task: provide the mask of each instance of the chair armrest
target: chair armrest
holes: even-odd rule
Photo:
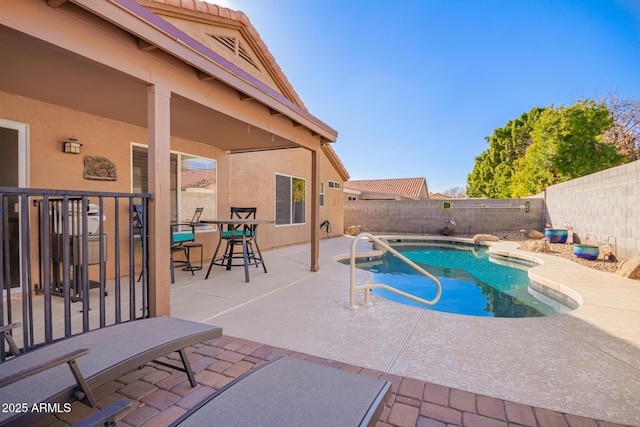
[[[4,326],[0,326],[0,332],[8,344],[14,356],[20,355],[20,352],[10,332],[14,329],[22,325],[19,323],[12,323]]]
[[[195,233],[195,227],[194,223],[171,223],[171,228],[174,233],[185,232],[187,231],[181,231],[182,226],[183,227],[188,227],[191,231],[191,233]],[[175,226],[176,227],[178,231],[173,231]]]
[[[1,388],[31,376],[47,370],[62,364],[71,362],[80,357],[89,353],[89,349],[78,349],[59,356],[42,363],[30,367],[26,369],[15,371],[10,374],[0,378],[0,388]]]
[[[19,323],[11,323],[11,324],[0,326],[0,333],[4,333],[5,331],[9,331],[21,326],[21,324]]]
[[[96,403],[95,399],[89,387],[76,362],[76,359],[89,353],[89,349],[83,348],[66,353],[37,364],[33,364],[24,369],[12,372],[0,378],[0,388],[4,387],[29,377],[66,363],[75,379],[80,389],[75,393],[77,400],[86,400],[90,407],[95,407]],[[6,363],[19,363],[26,360],[27,356],[23,356]],[[46,351],[46,346],[45,348],[35,351]]]
[[[127,399],[121,399],[102,409],[88,417],[72,425],[72,427],[89,427],[106,426],[104,427],[116,426],[116,417],[127,409],[132,403]]]

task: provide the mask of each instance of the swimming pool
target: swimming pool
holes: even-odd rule
[[[527,271],[530,266],[513,262],[498,261],[491,258],[487,249],[473,246],[426,245],[422,246],[393,246],[395,249],[439,279],[442,286],[442,296],[434,306],[427,306],[384,289],[372,289],[373,293],[386,299],[409,305],[445,312],[478,316],[520,318],[545,316],[570,311],[570,308],[529,288],[529,281]],[[369,271],[373,277],[373,283],[383,283],[427,300],[432,299],[436,293],[436,284],[390,253],[380,257],[357,262],[356,267]]]

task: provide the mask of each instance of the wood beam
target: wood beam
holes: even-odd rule
[[[60,7],[60,6],[68,1],[69,0],[47,0],[47,3],[49,7],[56,8]]]
[[[210,75],[199,70],[197,71],[198,79],[202,81],[206,81],[213,80],[214,78],[214,77]]]
[[[147,52],[154,50],[158,48],[157,46],[150,43],[145,40],[141,39],[137,39],[137,43],[139,50]]]
[[[238,92],[239,97],[241,101],[249,101],[255,99],[245,94],[241,92]]]

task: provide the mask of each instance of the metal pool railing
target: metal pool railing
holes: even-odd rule
[[[350,302],[349,309],[357,309],[360,307],[355,304],[355,291],[360,290],[365,290],[364,301],[364,306],[370,306],[374,304],[370,302],[370,289],[379,288],[384,289],[426,305],[434,305],[439,301],[442,291],[442,287],[438,279],[410,260],[393,248],[383,240],[369,233],[360,233],[354,239],[351,245],[350,256]],[[422,274],[435,282],[437,286],[437,292],[435,297],[431,301],[426,300],[384,284],[366,284],[358,286],[355,285],[355,272],[356,246],[359,240],[366,238],[376,243]]]

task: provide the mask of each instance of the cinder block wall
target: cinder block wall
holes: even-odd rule
[[[550,187],[541,197],[521,199],[450,199],[445,201],[452,203],[452,209],[443,209],[443,200],[403,201],[345,201],[344,226],[361,225],[364,231],[376,233],[436,234],[446,226],[451,226],[450,220],[454,218],[456,234],[461,236],[527,229],[543,230],[546,223],[555,228],[564,228],[568,223],[572,227],[575,237],[584,243],[600,245],[608,243],[614,246],[614,253],[622,259],[640,255],[640,160]],[[530,208],[528,213],[524,207],[528,201]]]
[[[542,231],[544,227],[544,200],[540,198],[512,199],[461,199],[409,201],[377,200],[351,201],[345,202],[344,226],[361,225],[364,231],[376,233],[438,234],[439,230],[447,226],[455,229],[457,235],[466,236],[481,233],[492,233],[500,231],[515,231],[523,229],[534,229]],[[443,202],[451,203],[451,209],[443,209]],[[455,220],[455,226],[451,226],[451,219]],[[527,202],[529,207],[527,212]]]
[[[550,187],[546,190],[546,203],[545,222],[557,228],[564,228],[566,222],[570,222],[575,234],[584,243],[592,244],[617,243],[617,256],[625,258],[640,255],[640,160]]]

